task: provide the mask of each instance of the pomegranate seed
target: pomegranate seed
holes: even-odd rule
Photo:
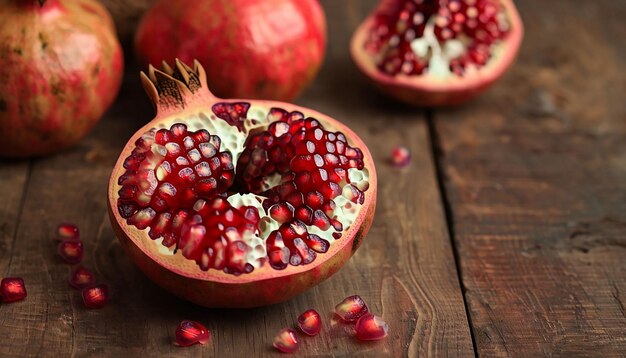
[[[86,307],[92,309],[98,309],[103,307],[109,302],[109,297],[108,286],[104,284],[99,284],[83,289],[82,294],[83,301]]]
[[[66,240],[62,240],[58,245],[57,251],[59,255],[66,263],[71,264],[77,264],[82,260],[84,252],[83,246],[82,242],[78,241]]]
[[[367,314],[358,319],[355,326],[356,330],[356,338],[363,341],[367,341],[378,340],[382,339],[387,336],[388,329],[388,325],[381,317],[371,314]]]
[[[14,278],[3,278],[0,284],[0,297],[1,301],[5,303],[19,301],[24,299],[27,295],[27,294],[23,278],[12,277]]]
[[[208,342],[210,337],[210,333],[208,329],[203,325],[197,322],[188,320],[183,320],[179,325],[176,330],[175,336],[176,338],[176,345],[181,347],[185,347],[190,346],[196,344],[204,344]]]
[[[56,232],[56,240],[80,240],[79,231],[78,227],[76,225],[69,223],[63,223],[58,225]]]
[[[308,335],[314,336],[320,333],[321,327],[321,318],[318,312],[314,309],[310,309],[302,313],[298,318],[298,325],[302,332]]]
[[[299,344],[298,337],[296,331],[290,328],[284,328],[278,332],[273,341],[273,346],[280,351],[286,353],[293,353],[297,351]]]
[[[343,321],[348,322],[355,322],[359,318],[368,312],[368,308],[366,304],[362,298],[358,295],[354,295],[346,298],[340,303],[335,307],[335,312]]]
[[[69,283],[73,288],[80,289],[93,285],[95,282],[95,275],[89,270],[82,266],[80,266],[72,271],[69,281]]]
[[[405,147],[400,146],[395,148],[392,152],[391,157],[391,162],[394,166],[399,167],[404,167],[406,166],[410,163],[411,157],[409,150]]]

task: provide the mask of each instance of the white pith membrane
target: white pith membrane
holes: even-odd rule
[[[157,125],[142,136],[152,140],[159,129],[170,129],[173,124],[184,123],[189,133],[204,129],[211,135],[217,135],[221,140],[220,152],[228,151],[232,156],[232,162],[236,172],[237,161],[244,150],[244,144],[250,131],[266,130],[273,120],[268,116],[269,108],[252,106],[248,109],[242,132],[236,127],[219,118],[212,113],[192,112],[184,116],[178,115],[159,121]],[[267,261],[266,238],[282,225],[272,218],[263,207],[262,203],[266,198],[258,195],[233,193],[226,200],[237,209],[247,206],[256,207],[260,217],[259,231],[246,230],[232,240],[242,240],[247,247],[245,261],[254,268],[259,268]],[[363,190],[367,189],[369,182],[369,174],[367,169],[347,169],[349,183],[343,183],[342,194],[333,199],[336,205],[332,214],[328,218],[338,220],[343,226],[342,232],[346,232],[357,218],[362,206],[350,200],[352,191],[347,187],[350,185]],[[141,171],[153,171],[155,176],[149,176],[138,184],[141,192],[138,196],[144,204],[149,203],[157,187],[169,172],[161,165],[166,153],[173,148],[167,148],[169,144],[163,146],[154,142],[151,147],[152,156],[147,157],[140,165]],[[155,245],[156,251],[163,255],[182,255],[184,248],[174,246],[168,247],[163,244],[163,237],[153,240],[148,237],[149,227],[143,228],[139,226],[137,229],[144,231],[148,245]],[[314,225],[306,225],[308,233],[317,235],[332,244],[336,239],[334,235],[338,232],[332,225],[324,231]],[[278,173],[264,179],[263,188],[270,188],[281,182],[281,177]],[[142,210],[127,220],[131,225],[142,220]],[[195,164],[203,161],[203,153],[197,153],[197,158],[187,158]],[[207,203],[202,197],[196,201],[193,208],[199,208]],[[323,124],[325,130],[331,131],[336,129]],[[191,156],[192,150],[186,155]],[[201,177],[201,172],[195,171]],[[137,220],[133,219],[137,215]]]
[[[462,31],[455,37],[442,40],[438,38],[435,32],[437,26],[446,26],[450,23],[450,19],[445,19],[437,13],[430,16],[426,22],[421,37],[417,36],[415,29],[424,24],[424,15],[418,11],[409,21],[408,28],[404,34],[404,40],[409,42],[410,51],[415,55],[418,60],[426,62],[426,66],[419,75],[422,78],[442,82],[456,78],[474,75],[479,71],[486,71],[498,63],[498,59],[502,56],[506,48],[504,40],[510,29],[510,20],[504,6],[501,6],[496,16],[498,29],[505,34],[504,38],[495,40],[489,44],[489,56],[484,64],[478,65],[470,62],[465,65],[463,75],[459,76],[451,70],[451,62],[467,55],[469,47],[475,40]],[[376,66],[383,63],[387,52],[397,48],[402,40],[398,34],[394,34],[382,45],[385,49],[372,54],[371,58]],[[464,16],[467,20],[478,21],[479,15],[475,7],[470,7]],[[409,79],[417,75],[405,73],[404,68],[393,76]],[[446,3],[451,4],[461,0],[451,1],[439,0],[442,4]],[[474,4],[477,0],[463,0],[468,4]],[[407,61],[401,64],[412,68]],[[415,1],[419,4],[423,1]]]

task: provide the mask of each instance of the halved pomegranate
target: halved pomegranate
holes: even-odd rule
[[[162,71],[150,68],[148,75],[142,73],[143,85],[156,107],[157,117],[137,132],[126,145],[113,171],[109,185],[108,196],[111,221],[123,245],[132,259],[152,280],[177,295],[201,305],[215,307],[253,307],[284,301],[310,288],[336,272],[353,254],[371,225],[376,201],[376,174],[371,156],[362,141],[348,128],[339,122],[312,110],[281,102],[218,99],[208,90],[203,67],[196,61],[193,69],[178,61],[173,69],[165,63]]]
[[[431,106],[456,105],[475,97],[502,76],[515,59],[523,38],[523,26],[513,0],[382,0],[374,11],[359,27],[352,38],[351,53],[356,64],[382,91],[400,100],[414,105]]]

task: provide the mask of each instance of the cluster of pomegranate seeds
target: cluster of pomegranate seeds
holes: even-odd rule
[[[341,302],[335,306],[335,312],[343,321],[351,323],[357,321],[361,316],[365,315],[369,311],[367,306],[365,302],[361,297],[357,295],[353,295],[346,298]]]
[[[189,210],[199,198],[210,198],[223,193],[232,185],[234,178],[234,168],[230,151],[220,152],[221,141],[219,137],[204,130],[189,133],[185,124],[175,123],[171,128],[148,132],[135,142],[135,148],[124,164],[126,171],[119,179],[118,183],[123,186],[119,192],[120,197],[117,204],[119,213],[130,224],[142,230],[150,227],[149,236],[153,239],[163,238],[163,245],[170,247],[178,243],[183,224],[190,214]]]
[[[73,288],[78,289],[83,289],[92,285],[95,284],[95,275],[91,271],[86,268],[82,266],[77,266],[72,272],[70,276],[69,283]]]
[[[383,321],[381,317],[371,314],[364,300],[359,295],[354,295],[346,298],[335,307],[335,312],[344,322],[351,323],[355,322],[356,338],[360,340],[378,340],[386,337],[388,330],[388,325]]]
[[[411,160],[411,156],[410,152],[406,147],[400,146],[394,149],[391,154],[390,160],[392,165],[396,166],[397,167],[403,167],[407,166],[410,162]]]
[[[84,304],[87,308],[94,309],[98,309],[104,307],[108,303],[109,299],[109,292],[107,284],[99,284],[90,286],[82,290],[81,294],[83,299]]]
[[[253,270],[253,266],[247,262],[246,257],[250,248],[243,240],[245,235],[251,235],[257,232],[260,218],[257,208],[249,206],[238,208],[233,207],[226,199],[218,197],[207,201],[201,199],[196,202],[193,209],[195,214],[185,225],[178,246],[185,258],[195,260],[201,269],[205,271],[212,268],[235,274],[248,273]]]
[[[213,105],[212,110],[217,117],[222,119],[232,126],[237,127],[239,131],[243,131],[244,122],[247,117],[247,113],[250,107],[250,103],[244,102],[229,103],[225,102],[220,102]]]
[[[280,228],[270,234],[267,240],[267,249],[270,265],[276,269],[283,269],[290,265],[305,265],[315,260],[317,253],[327,252],[330,243],[316,235],[308,233],[307,226],[313,225],[324,231],[332,228],[338,232],[343,230],[342,224],[332,216],[336,206],[333,199],[342,194],[358,204],[362,204],[365,198],[363,193],[368,187],[357,187],[351,184],[348,172],[351,168],[364,169],[363,155],[360,149],[349,146],[343,133],[326,131],[315,118],[305,118],[301,112],[288,112],[274,107],[267,115],[272,122],[267,130],[249,137],[244,150],[238,161],[238,168],[242,168],[237,174],[237,181],[252,192],[268,196],[263,205],[273,219],[281,224]],[[281,184],[263,192],[264,179],[278,173],[282,177]]]
[[[96,285],[96,278],[93,272],[83,266],[76,266],[72,271],[69,278],[69,283],[72,288],[81,290],[81,295],[84,303],[87,308],[101,308],[108,302],[109,298],[108,286],[104,284]],[[79,234],[79,229],[76,225],[69,223],[63,223],[58,225],[56,232],[56,239],[60,241],[57,247],[57,254],[67,263],[73,265],[79,264],[82,260],[84,255],[84,247]]]
[[[27,297],[27,293],[24,281],[22,278],[14,277],[10,277],[4,278],[0,281],[0,300],[5,303],[13,302],[22,300]]]
[[[321,327],[321,318],[318,312],[313,309],[309,309],[301,314],[298,318],[298,326],[302,332],[310,336],[314,336],[320,333]]]
[[[290,328],[284,328],[278,332],[273,341],[273,346],[282,352],[287,353],[293,353],[297,351],[299,346],[298,336],[295,330]]]
[[[83,242],[79,241],[73,239],[71,240],[64,240],[59,243],[57,247],[57,252],[60,257],[64,261],[69,264],[77,264],[81,262],[83,258],[84,253]]]
[[[397,0],[387,2],[376,15],[365,46],[370,53],[377,55],[379,70],[391,76],[401,74],[409,76],[422,74],[429,64],[428,60],[438,52],[447,51],[450,56],[449,70],[460,77],[466,72],[469,65],[479,68],[485,65],[492,55],[492,46],[507,35],[509,31],[509,25],[499,0]],[[414,40],[432,36],[439,44],[433,44],[429,47],[424,47]]]
[[[210,333],[208,329],[203,325],[197,322],[188,320],[183,320],[179,325],[176,330],[175,335],[175,341],[177,346],[184,347],[190,346],[196,344],[204,344],[208,342],[210,338]]]

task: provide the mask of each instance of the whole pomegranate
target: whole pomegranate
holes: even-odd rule
[[[179,296],[205,306],[234,307],[252,307],[280,302],[304,291],[335,273],[354,253],[371,225],[376,201],[376,174],[371,156],[362,141],[347,127],[323,114],[287,103],[256,100],[222,100],[212,95],[207,86],[205,73],[198,61],[192,69],[178,61],[173,68],[165,64],[162,72],[151,67],[148,75],[142,74],[144,87],[156,107],[157,116],[133,136],[123,150],[111,176],[108,192],[109,211],[112,223],[122,244],[132,259],[152,280]]]
[[[89,0],[0,0],[0,138],[0,156],[15,157],[25,157],[48,154],[61,150],[79,141],[101,117],[113,101],[119,89],[123,72],[123,55],[115,34],[115,29],[107,12],[97,1]]]
[[[289,101],[295,98],[316,75],[324,58],[326,39],[325,16],[317,0],[161,0],[152,7],[141,21],[136,37],[136,52],[144,65],[152,64],[158,66],[164,61],[171,63],[177,58],[188,63],[197,58],[207,71],[209,85],[217,95],[226,98],[250,98]]]
[[[377,8],[359,27],[352,38],[351,49],[353,59],[357,65],[383,92],[410,104],[425,106],[438,106],[459,104],[476,96],[502,76],[515,59],[523,38],[523,25],[512,0],[382,0]]]

